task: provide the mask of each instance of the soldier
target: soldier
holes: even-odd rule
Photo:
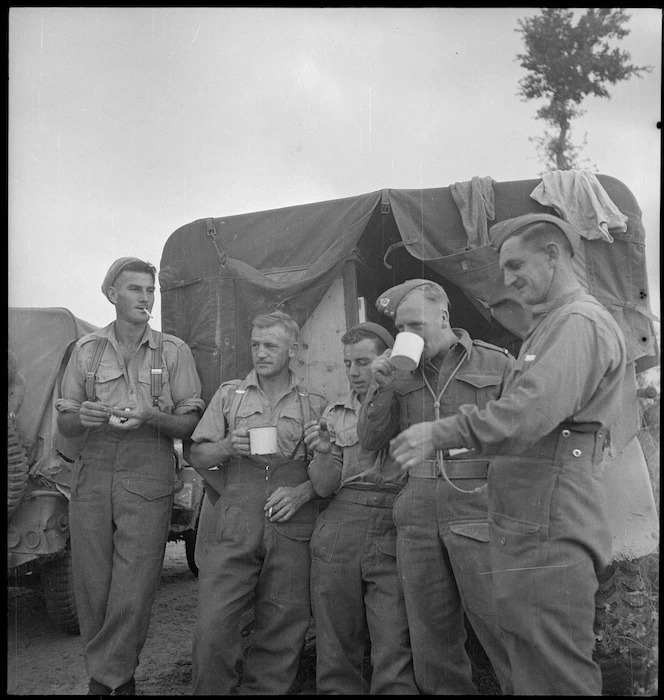
[[[572,259],[580,244],[579,232],[559,218],[544,214],[529,214],[495,224],[489,232],[507,285],[532,311],[534,319],[500,398],[483,406],[463,405],[454,416],[411,426],[392,441],[392,452],[405,470],[418,469],[422,458],[432,457],[437,450],[467,447],[492,456],[488,481],[492,577],[499,620],[505,635],[515,695],[601,695],[601,670],[593,660],[596,576],[611,560],[611,536],[600,468],[608,430],[618,419],[625,375],[625,342],[618,325],[597,300],[585,292],[573,271]]]
[[[71,438],[87,432],[86,444],[73,470],[69,513],[75,595],[86,668],[90,677],[89,694],[135,694],[134,674],[148,631],[151,610],[159,582],[170,525],[175,479],[172,438],[189,438],[205,406],[201,397],[201,387],[190,348],[179,338],[152,330],[147,324],[154,301],[156,271],[152,264],[128,256],[113,262],[103,282],[102,291],[115,307],[116,321],[78,340],[62,379],[62,398],[56,402],[58,429]]]
[[[317,495],[306,472],[311,456],[304,442],[305,424],[319,418],[325,405],[324,397],[309,393],[288,367],[297,352],[298,324],[288,315],[277,311],[254,318],[251,336],[252,371],[245,378],[222,383],[193,434],[189,460],[215,489],[207,489],[199,532],[202,542],[195,552],[199,569],[199,598],[193,644],[193,694],[231,695],[239,684],[236,665],[241,649],[241,620],[243,612],[255,601],[255,626],[239,692],[246,694],[286,694],[294,681],[311,616],[309,585],[310,560],[309,542],[318,510]],[[277,453],[264,456],[251,455],[249,429],[264,426],[277,426]]]
[[[357,433],[357,414],[370,384],[372,361],[394,343],[388,330],[375,323],[360,323],[349,330],[341,339],[350,390],[345,399],[331,404],[326,409],[320,422],[306,429],[305,440],[316,452],[308,470],[315,489],[322,496],[334,495],[329,506],[318,518],[311,542],[312,561],[311,574],[312,607],[316,626],[316,686],[318,694],[364,694],[363,664],[367,631],[370,639],[372,670],[370,694],[419,694],[414,680],[406,614],[396,564],[396,531],[392,516],[393,503],[405,480],[397,464],[388,457],[386,449],[376,452],[361,449]]]
[[[488,519],[486,495],[487,461],[469,454],[445,455],[443,459],[420,459],[410,471],[408,481],[394,504],[394,519],[397,529],[397,561],[406,604],[416,682],[422,694],[475,694],[471,665],[465,646],[464,610],[489,658],[505,693],[509,692],[507,662],[495,619],[489,577],[484,575],[489,568]],[[359,420],[360,441],[365,449],[384,449],[399,432],[412,424],[454,414],[464,403],[482,406],[498,397],[514,359],[504,349],[470,338],[466,330],[450,327],[448,296],[439,284],[416,278],[383,292],[375,306],[393,319],[397,330],[416,333],[425,340],[420,365],[412,372],[392,369],[389,349],[372,362],[373,383],[361,410]]]

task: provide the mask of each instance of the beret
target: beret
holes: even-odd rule
[[[372,333],[384,342],[388,348],[393,348],[394,340],[391,334],[384,327],[379,324],[371,322],[362,322],[364,323],[359,323],[350,328],[348,332],[359,330],[363,330]]]
[[[539,213],[530,213],[502,221],[495,224],[489,229],[489,237],[492,247],[499,252],[502,245],[507,239],[517,234],[522,233],[525,228],[538,223],[550,223],[560,229],[569,241],[574,255],[578,249],[580,244],[580,234],[569,224],[560,218],[551,214]]]
[[[421,279],[412,279],[387,290],[380,295],[376,302],[376,306],[377,310],[391,317],[395,316],[397,308],[405,295],[412,290],[426,285],[437,284],[431,280]]]
[[[104,279],[101,287],[102,291],[107,298],[109,289],[126,266],[131,263],[137,262],[144,263],[145,261],[135,257],[124,257],[116,260],[110,267]]]

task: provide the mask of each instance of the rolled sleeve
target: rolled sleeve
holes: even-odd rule
[[[80,359],[80,351],[78,347],[75,347],[71,355],[63,376],[61,384],[61,398],[57,399],[55,403],[55,409],[59,412],[73,412],[78,413],[82,402],[86,400],[85,387],[85,375],[82,369]]]
[[[308,475],[317,494],[324,498],[333,494],[341,482],[343,463],[343,450],[335,443],[336,426],[334,405],[330,405],[324,412],[322,416],[327,422],[331,440],[331,452],[327,454],[314,453],[314,457],[308,466]]]
[[[170,391],[174,407],[172,413],[181,415],[193,412],[203,412],[205,408],[205,403],[201,397],[201,383],[196,368],[194,358],[188,345],[184,343],[178,346],[175,361],[170,369]]]
[[[221,386],[216,391],[196,427],[192,435],[192,441],[196,443],[205,442],[217,442],[223,439],[226,434],[226,420],[224,414],[224,410],[226,391],[226,387]]]

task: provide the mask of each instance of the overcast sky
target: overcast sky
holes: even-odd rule
[[[537,178],[542,169],[530,137],[542,135],[544,124],[533,119],[538,105],[518,98],[518,80],[526,75],[515,59],[524,48],[516,20],[540,14],[537,8],[324,9],[242,8],[22,8],[9,10],[9,304],[17,306],[65,306],[87,321],[104,326],[115,317],[99,287],[108,267],[118,256],[135,255],[159,265],[164,242],[175,229],[191,221],[363,194],[386,188],[432,188],[487,175],[499,181]],[[630,8],[629,36],[619,44],[636,65],[654,65],[653,73],[609,87],[611,99],[589,99],[582,105],[587,113],[574,124],[573,136],[580,142],[588,134],[583,154],[601,173],[617,177],[631,189],[644,212],[653,311],[659,315],[660,131],[662,11],[656,8]]]

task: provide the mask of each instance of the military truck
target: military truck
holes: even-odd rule
[[[183,225],[169,236],[163,250],[159,275],[162,305],[162,329],[183,338],[192,349],[207,402],[222,381],[243,376],[251,369],[250,344],[251,317],[280,307],[299,321],[301,351],[291,368],[305,379],[307,386],[333,400],[344,395],[347,385],[339,350],[341,334],[360,320],[376,321],[391,330],[389,320],[374,308],[380,292],[409,278],[428,278],[443,284],[450,298],[452,324],[467,329],[471,336],[502,346],[516,356],[529,324],[530,311],[513,299],[503,282],[497,255],[488,242],[487,228],[494,223],[529,212],[549,213],[574,222],[574,216],[587,216],[592,205],[581,196],[565,196],[556,206],[539,197],[545,178],[501,182],[482,177],[444,187],[425,189],[385,189],[352,197],[224,217],[201,218]],[[607,307],[624,332],[628,351],[628,379],[621,422],[612,430],[612,449],[604,470],[611,506],[614,560],[597,596],[597,651],[607,691],[646,682],[652,668],[653,624],[638,593],[643,587],[638,562],[657,551],[659,539],[658,515],[651,480],[639,438],[642,428],[636,376],[659,366],[659,349],[649,300],[644,230],[639,205],[628,187],[613,176],[571,172],[563,177],[590,181],[604,203],[617,209],[617,220],[594,213],[596,228],[590,231],[585,220],[580,255],[574,256],[578,274],[590,292]],[[647,630],[628,647],[613,644],[614,637],[637,628]],[[636,614],[640,622],[630,628],[614,623]]]
[[[75,342],[97,327],[80,319],[64,308],[8,308],[8,349],[16,364],[7,384],[10,401],[8,413],[8,513],[7,536],[8,578],[10,585],[39,580],[43,588],[48,616],[58,628],[70,634],[78,634],[79,628],[72,582],[71,554],[69,542],[67,464],[73,461],[82,444],[80,439],[65,439],[58,433],[54,403],[59,397],[60,381]]]
[[[78,634],[79,628],[73,589],[71,555],[69,540],[69,466],[80,454],[85,438],[64,438],[57,429],[54,403],[60,396],[60,383],[75,342],[97,327],[75,316],[66,308],[8,308],[8,381],[7,532],[8,584],[17,586],[34,582],[43,588],[48,616],[56,627],[69,634]],[[202,480],[183,458],[181,444],[175,444],[173,455],[176,478],[169,540],[184,540],[189,569],[197,574],[193,555],[203,490]]]

